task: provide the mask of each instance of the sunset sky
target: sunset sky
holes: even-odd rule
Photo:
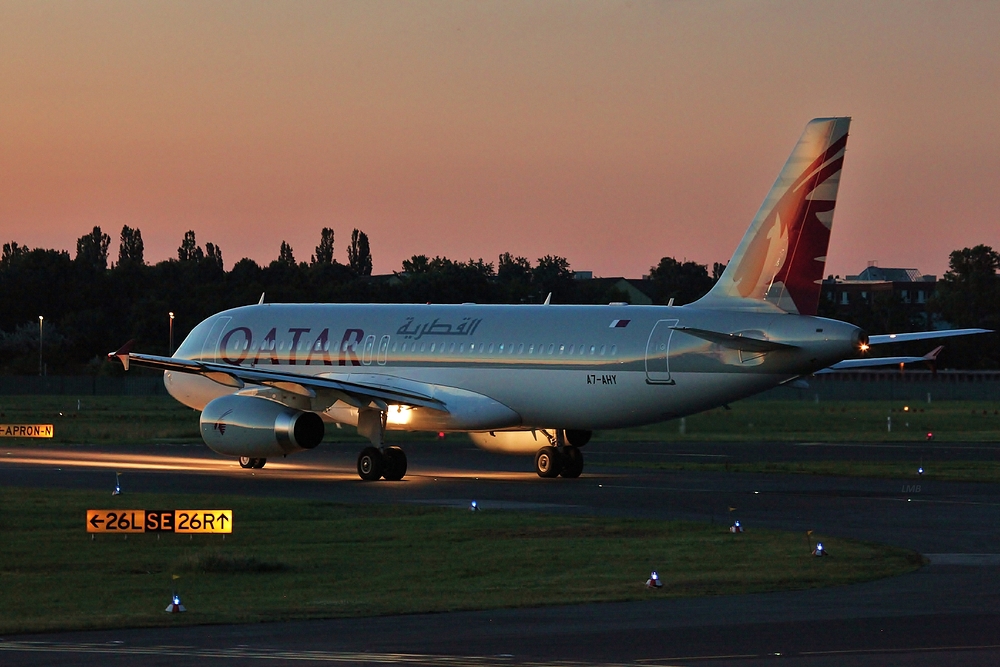
[[[574,269],[638,278],[665,255],[708,263],[728,260],[808,119],[818,116],[854,116],[826,273],[857,273],[870,261],[942,274],[951,250],[981,243],[1000,246],[1000,2],[373,2],[6,2],[0,3],[0,241],[75,251],[75,240],[97,224],[112,236],[114,258],[122,225],[141,228],[150,263],[173,257],[186,229],[222,248],[227,268],[244,256],[265,264],[276,258],[283,239],[307,262],[325,225],[336,230],[336,258],[345,263],[350,233],[355,226],[370,235],[375,273],[391,272],[413,254],[494,261],[504,250],[533,260],[548,253],[566,256]]]

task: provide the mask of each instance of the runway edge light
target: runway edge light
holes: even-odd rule
[[[165,611],[169,613],[175,613],[186,612],[186,608],[184,606],[181,602],[179,595],[175,593],[172,598],[171,603],[166,607]]]
[[[664,585],[658,574],[654,569],[645,583],[646,588],[651,589],[656,588],[660,588]]]
[[[470,504],[469,509],[470,511],[477,512],[480,510],[479,506],[476,500],[472,500]]]
[[[817,542],[815,547],[812,552],[812,555],[818,557],[822,557],[827,555],[827,553],[823,546],[822,542]]]

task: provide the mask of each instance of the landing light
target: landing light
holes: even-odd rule
[[[870,347],[868,343],[861,343],[859,347],[860,351],[862,352],[866,352],[868,351]]]

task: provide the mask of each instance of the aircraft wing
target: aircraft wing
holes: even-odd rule
[[[988,333],[992,333],[992,330],[977,328],[969,328],[965,329],[957,329],[906,333],[875,335],[869,336],[868,344],[870,346],[919,340],[925,340],[949,337]]]
[[[304,396],[315,397],[317,390],[330,392],[337,398],[355,407],[366,407],[373,403],[383,409],[389,404],[423,407],[447,413],[442,401],[416,391],[399,389],[383,384],[355,382],[309,375],[207,362],[200,362],[168,357],[131,353],[132,340],[118,351],[109,354],[109,358],[118,358],[127,371],[130,363],[163,370],[199,375],[225,386],[241,389],[247,384],[268,386]]]

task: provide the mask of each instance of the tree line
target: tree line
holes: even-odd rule
[[[201,320],[224,309],[257,302],[263,293],[267,302],[418,303],[541,303],[551,293],[553,303],[590,304],[629,301],[628,295],[608,280],[577,280],[567,258],[549,254],[534,261],[504,252],[492,263],[481,258],[462,261],[417,255],[403,261],[399,271],[383,276],[372,276],[372,253],[367,234],[355,228],[350,235],[347,265],[334,259],[334,229],[323,228],[308,261],[298,261],[290,244],[281,241],[277,258],[265,266],[245,257],[225,271],[222,248],[211,242],[199,245],[194,231],[185,232],[174,258],[152,264],[145,262],[141,230],[125,225],[119,236],[117,261],[112,261],[110,236],[97,227],[77,240],[75,257],[64,251],[24,247],[13,241],[4,244],[0,258],[0,374],[38,374],[40,333],[45,371],[52,374],[118,373],[119,366],[104,363],[106,353],[134,338],[140,351],[153,354],[169,354],[169,313],[174,313],[173,328],[175,345]],[[1000,256],[987,245],[953,252],[950,267],[929,307],[953,325],[999,328],[1000,298]],[[654,303],[682,305],[697,300],[713,286],[726,265],[705,265],[664,256],[640,286]],[[995,337],[986,355],[981,344],[963,343],[962,363],[969,367],[1000,367]],[[892,312],[891,302],[852,317],[859,326],[870,326],[866,320]],[[894,330],[922,328],[920,322],[906,322]]]

